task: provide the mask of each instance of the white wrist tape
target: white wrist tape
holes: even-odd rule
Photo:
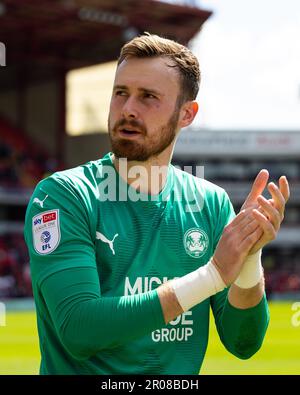
[[[248,256],[245,261],[242,269],[238,277],[235,281],[234,284],[241,288],[251,288],[258,284],[261,279],[263,275],[263,269],[261,263],[261,255],[262,251],[261,249],[254,254]]]
[[[184,311],[188,311],[192,307],[201,302],[207,298],[223,290],[226,286],[221,277],[218,271],[214,265],[210,260],[207,264],[188,274],[180,278],[178,278],[172,281],[172,286],[179,303]]]

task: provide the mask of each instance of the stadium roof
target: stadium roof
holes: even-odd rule
[[[112,60],[117,58],[120,48],[124,43],[137,34],[146,31],[163,35],[167,37],[176,39],[185,45],[198,32],[202,25],[211,14],[211,12],[193,7],[172,4],[151,0],[62,0],[58,1],[48,0],[24,0],[0,0],[0,41],[6,45],[6,65],[22,66],[27,65],[31,68],[35,65],[51,67],[60,67],[67,70]]]

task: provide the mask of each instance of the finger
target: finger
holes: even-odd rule
[[[252,247],[261,239],[263,232],[261,228],[260,227],[256,227],[258,228],[251,233],[250,233],[241,241],[240,246],[241,250],[245,251],[248,254]]]
[[[229,224],[232,226],[234,226],[238,225],[241,221],[245,219],[251,210],[252,209],[243,209],[245,210],[241,210],[236,216]]]
[[[246,229],[250,229],[252,230],[259,225],[254,217],[254,216],[251,212],[251,217],[245,218],[240,222],[238,227],[234,228],[234,231],[237,232],[243,232],[245,228]]]
[[[240,232],[240,234],[241,242],[247,238],[250,235],[254,233],[260,237],[262,236],[263,232],[263,230],[257,220],[253,220],[252,222],[246,225],[245,226]]]
[[[255,203],[258,196],[261,195],[265,188],[267,184],[269,178],[269,174],[267,170],[266,169],[262,169],[258,174],[255,179],[250,192],[245,201],[242,207],[246,207],[251,204]]]
[[[281,215],[283,217],[285,206],[286,201],[280,190],[276,185],[276,184],[272,182],[268,184],[268,189],[273,199],[275,208],[277,208]]]
[[[260,225],[252,213],[253,209],[251,209],[251,214],[249,211],[248,216],[247,216],[242,219],[239,223],[238,226],[233,228],[232,231],[237,233],[238,236],[237,239],[242,241],[243,240],[250,234],[257,230],[260,226]],[[261,228],[261,234],[263,233]]]
[[[249,209],[245,209],[240,212],[231,223],[232,227],[236,227],[237,226],[241,227],[250,222],[254,219],[253,214],[252,212],[253,208],[247,208]]]
[[[288,181],[286,177],[287,176],[281,176],[279,180],[279,187],[282,194],[285,200],[285,202],[287,202],[290,196],[290,190]]]
[[[238,231],[242,233],[246,233],[246,232],[250,233],[256,229],[259,225],[259,224],[256,219],[255,220],[253,213],[252,215],[252,219],[247,221],[242,221],[239,226]]]
[[[241,242],[249,236],[249,235],[258,230],[259,234],[258,238],[262,237],[263,231],[260,227],[260,225],[254,217],[252,211],[254,209],[247,209],[246,211],[245,209],[239,219],[238,223],[237,223],[234,227],[232,222],[231,226],[226,230],[235,235],[235,243],[240,247]]]
[[[280,212],[276,209],[270,201],[261,196],[258,197],[258,202],[259,202],[263,211],[259,210],[258,211],[263,214],[265,213],[272,224],[276,230],[278,230],[280,226],[282,220],[282,216]]]
[[[262,228],[264,233],[264,237],[266,238],[266,242],[269,241],[274,240],[276,237],[277,232],[269,220],[261,213],[258,210],[254,209],[253,212],[253,214],[257,220],[260,224]]]

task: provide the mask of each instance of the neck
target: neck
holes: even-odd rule
[[[168,169],[172,156],[175,142],[173,143],[161,153],[148,159],[147,161],[128,161],[124,158],[118,159],[113,154],[113,162],[115,167],[119,174],[127,183],[140,192],[147,194],[154,195],[159,194],[166,184],[168,173]]]

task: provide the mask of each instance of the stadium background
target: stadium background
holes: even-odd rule
[[[5,66],[0,67],[0,310],[0,374],[34,374],[38,372],[39,354],[27,252],[22,233],[26,205],[34,187],[40,179],[57,170],[77,165],[100,157],[109,150],[106,128],[107,108],[116,58],[122,44],[135,35],[144,31],[161,34],[187,44],[199,31],[212,12],[194,7],[192,3],[177,5],[149,0],[138,1],[134,0],[68,0],[55,2],[42,0],[37,5],[32,1],[0,0],[0,40],[6,47]],[[250,361],[239,361],[222,348],[212,323],[209,346],[202,372],[206,374],[300,374],[300,368],[300,304],[300,248],[299,244],[300,208],[300,130],[212,130],[191,128],[184,131],[176,146],[173,163],[182,166],[189,166],[189,171],[196,172],[196,166],[204,166],[204,178],[225,187],[237,211],[249,190],[253,179],[259,169],[267,167],[274,182],[282,174],[286,174],[291,183],[291,198],[288,205],[284,225],[277,239],[264,250],[264,263],[268,296],[271,309],[270,327],[262,349]]]

